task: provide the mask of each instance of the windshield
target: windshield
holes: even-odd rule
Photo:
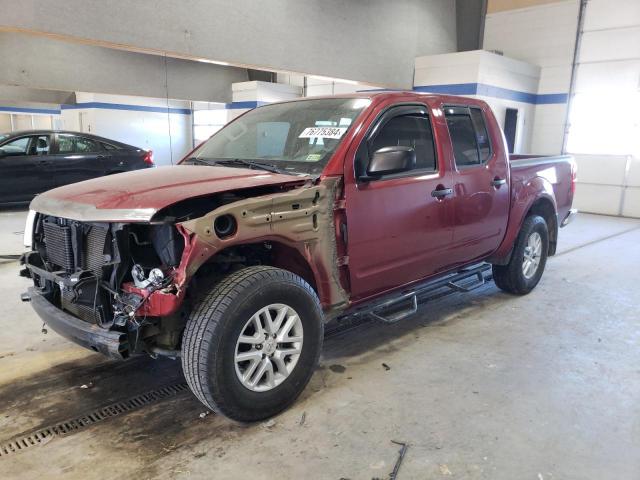
[[[363,109],[370,103],[370,99],[354,98],[334,98],[297,101],[263,106],[250,111],[221,130],[204,143],[193,155],[196,159],[208,161],[247,160],[273,166],[285,171],[312,174],[320,173],[345,134]]]

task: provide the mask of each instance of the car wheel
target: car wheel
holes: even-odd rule
[[[291,272],[271,267],[257,266],[242,269],[228,276],[215,286],[194,309],[186,325],[182,344],[182,365],[188,385],[199,400],[212,410],[238,421],[249,422],[268,418],[287,408],[304,389],[312,375],[320,355],[323,337],[323,316],[318,297],[309,284]]]
[[[523,295],[529,293],[539,282],[544,270],[548,254],[549,240],[547,224],[541,216],[533,215],[526,218],[519,234],[510,260],[507,265],[493,265],[493,275],[496,285],[501,289],[510,293]]]

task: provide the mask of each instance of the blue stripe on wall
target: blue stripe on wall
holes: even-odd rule
[[[448,84],[424,86],[414,86],[413,91],[455,95],[473,95],[477,93],[477,83],[463,83],[461,84]]]
[[[240,101],[238,102],[233,102],[225,104],[225,109],[250,109],[258,107],[270,102],[254,101]]]
[[[508,89],[480,83],[461,83],[459,84],[448,84],[421,86],[415,86],[413,90],[419,92],[454,95],[479,95],[538,105],[553,104],[565,104],[568,100],[568,94],[564,93],[538,94]],[[187,108],[157,107],[149,106],[100,102],[83,102],[71,105],[61,105],[61,110],[52,109],[0,106],[0,112],[26,113],[37,114],[60,114],[62,110],[84,109],[89,108],[178,114],[188,115],[192,114],[192,110]],[[224,104],[224,109],[251,109],[269,103],[260,101],[243,101],[241,102],[233,102]],[[387,89],[372,89],[370,90],[361,90],[361,92],[383,91]]]
[[[567,103],[569,98],[568,94],[564,93],[558,93],[554,94],[537,94],[536,104],[563,104]]]
[[[414,87],[414,91],[444,94],[459,95],[479,95],[533,104],[562,104],[566,103],[568,99],[568,95],[564,93],[544,94],[538,94],[520,91],[479,83],[463,83],[461,84],[446,84],[440,85],[418,86]]]
[[[192,113],[192,109],[164,107],[157,107],[126,104],[120,104],[100,102],[82,102],[71,105],[61,105],[61,109],[65,110],[84,109],[88,108],[117,110],[136,111],[159,113],[167,113],[189,115]]]
[[[19,113],[45,114],[61,114],[60,110],[51,109],[31,108],[18,107],[4,106],[0,106],[0,111],[4,112]]]

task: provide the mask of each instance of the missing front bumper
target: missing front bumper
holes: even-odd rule
[[[61,310],[52,304],[33,287],[28,289],[28,295],[33,308],[47,326],[65,338],[77,344],[116,359],[126,359],[129,355],[129,345],[126,333],[110,331],[81,320]]]

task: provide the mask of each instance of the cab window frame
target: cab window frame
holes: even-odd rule
[[[448,133],[452,148],[453,164],[457,171],[472,169],[485,166],[492,158],[494,153],[492,141],[489,132],[488,124],[484,110],[481,106],[466,104],[447,104],[442,106]],[[459,165],[455,157],[455,149],[453,146],[453,138],[449,129],[448,121],[446,122],[448,114],[459,115],[467,115],[471,123],[473,129],[477,155],[479,163],[463,165]],[[471,112],[472,110],[479,111],[483,123],[489,148],[488,154],[483,158],[480,145],[478,141],[478,131]],[[452,114],[446,110],[455,110]]]
[[[378,114],[367,131],[356,151],[354,159],[354,177],[357,183],[361,183],[376,182],[401,178],[421,176],[440,173],[442,166],[438,153],[433,123],[431,117],[431,108],[425,104],[419,103],[402,103],[391,105]],[[373,142],[377,136],[388,122],[395,118],[405,116],[413,116],[424,116],[428,124],[431,134],[432,145],[434,157],[434,168],[415,168],[407,171],[384,175],[374,178],[369,178],[365,181],[360,179],[365,175],[372,158],[373,152]],[[364,156],[364,163],[361,162]]]

